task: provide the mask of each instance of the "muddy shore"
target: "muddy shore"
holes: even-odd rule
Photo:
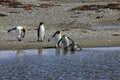
[[[79,1],[75,0],[75,2],[70,1],[70,0],[65,1],[61,1],[53,0],[55,1],[49,0],[44,1],[38,0],[15,0],[12,2],[5,2],[5,0],[2,1],[4,2],[0,2],[0,9],[1,7],[0,14],[0,48],[1,50],[8,49],[28,49],[43,48],[47,48],[54,47],[54,41],[49,42],[47,41],[48,39],[55,31],[60,30],[62,31],[62,34],[64,34],[72,38],[78,44],[82,47],[97,47],[108,46],[106,47],[113,46],[120,46],[120,32],[119,28],[120,24],[120,2],[118,1],[109,0],[109,3],[107,0],[103,2],[104,1],[91,0],[87,1],[87,0],[79,2]],[[20,42],[15,39],[15,35],[13,31],[9,34],[8,35],[7,30],[14,27],[21,25],[25,26],[26,30],[26,34],[24,39]],[[46,31],[45,32],[46,36],[44,42],[37,42],[37,31],[35,30],[38,26],[40,21],[44,22]],[[110,27],[112,25],[113,29],[101,29],[103,27]],[[118,28],[114,29],[114,26],[118,26]]]

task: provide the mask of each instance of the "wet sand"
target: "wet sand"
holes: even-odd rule
[[[24,6],[22,5],[12,6],[4,5],[0,3],[0,9],[1,7],[0,16],[0,49],[22,49],[47,48],[54,47],[54,41],[49,42],[47,41],[48,39],[55,31],[60,30],[62,31],[62,34],[64,34],[72,38],[78,44],[82,47],[93,47],[112,46],[120,46],[120,29],[96,30],[94,29],[98,27],[109,26],[116,26],[120,26],[120,8],[118,7],[117,7],[120,3],[116,0],[116,2],[112,2],[108,1],[102,2],[93,1],[87,2],[88,1],[79,2],[76,0],[75,2],[67,1],[69,2],[55,1],[38,1],[30,0],[32,1],[26,0],[16,0],[20,2],[25,5]],[[27,32],[26,33],[25,38],[20,42],[15,39],[15,35],[13,31],[9,34],[8,35],[7,30],[16,26],[19,26],[17,25],[21,25],[25,26]],[[46,31],[45,33],[46,35],[44,42],[37,42],[37,31],[35,30],[38,26],[40,21],[44,22]],[[94,5],[108,5],[111,7],[109,8],[99,8]],[[83,5],[89,5],[95,6],[92,8],[90,8],[87,6],[89,8],[85,8],[86,6]],[[114,6],[110,6],[110,4],[115,4]],[[80,10],[83,9],[83,8],[86,10]],[[33,4],[33,5],[29,5],[31,4]],[[85,9],[90,9],[88,10]]]

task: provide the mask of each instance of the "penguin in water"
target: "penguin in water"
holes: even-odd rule
[[[62,42],[64,50],[66,51],[70,48],[71,51],[76,51],[78,47],[79,48],[80,48],[81,51],[82,49],[78,44],[74,44],[76,43],[70,38],[64,35],[62,37],[58,42],[58,47],[59,45],[59,43]],[[68,42],[71,41],[71,44]]]
[[[37,37],[38,37],[37,41],[41,41],[42,43],[44,36],[45,38],[45,28],[43,24],[45,23],[41,22],[40,23],[37,30]]]
[[[60,42],[58,47],[58,42],[61,38],[62,37],[61,32],[62,31],[56,31],[50,38],[50,39],[48,39],[48,43],[50,40],[51,39],[54,39],[56,48],[57,48],[61,46],[61,44]]]
[[[11,32],[11,31],[15,30],[17,40],[19,41],[23,40],[21,39],[25,37],[25,28],[22,26],[16,26],[16,27],[8,30],[7,33]]]

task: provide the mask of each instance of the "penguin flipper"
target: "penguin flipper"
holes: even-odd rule
[[[37,29],[37,36],[39,39],[39,29]]]
[[[71,44],[75,45],[75,43],[69,36],[68,39],[73,43]]]
[[[62,37],[58,42],[57,45],[60,46],[60,42],[62,41]]]
[[[25,37],[25,29],[22,29],[22,34],[23,32],[22,37]]]
[[[16,29],[16,27],[11,29],[10,29],[6,32],[9,33],[11,31]]]

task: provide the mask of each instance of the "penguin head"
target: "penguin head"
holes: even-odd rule
[[[40,22],[40,25],[43,25],[43,22]]]
[[[17,26],[17,29],[21,29],[19,30],[25,29],[24,26]]]
[[[61,34],[61,31],[56,31],[53,35],[54,38],[55,36]]]
[[[56,34],[60,34],[62,32],[58,31],[57,30]]]
[[[56,36],[61,35],[61,31],[56,31],[51,37],[51,38],[55,38]],[[48,39],[48,43],[50,40],[51,39]]]

